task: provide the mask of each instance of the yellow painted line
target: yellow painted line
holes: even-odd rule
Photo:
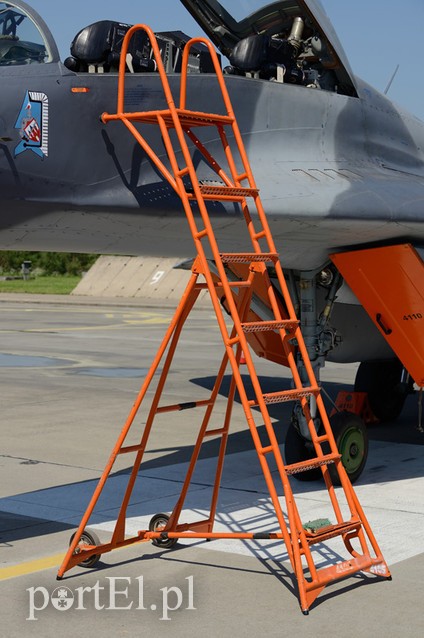
[[[101,326],[97,325],[91,326],[60,327],[60,328],[51,327],[28,329],[22,329],[13,331],[9,330],[0,330],[0,333],[14,332],[31,333],[51,333],[72,332],[113,330],[121,328],[137,327],[143,325],[158,325],[169,324],[169,319],[162,318],[158,317],[158,318],[137,319],[131,320],[125,320],[121,323]]]
[[[55,567],[59,568],[63,560],[65,554],[61,553],[56,555],[46,557],[26,562],[13,566],[0,568],[0,581],[34,573]]]
[[[105,330],[123,328],[129,327],[124,323],[120,323],[118,324],[113,324],[102,326],[88,326],[66,327],[54,328],[56,327],[50,327],[29,329],[25,329],[19,330],[19,332],[26,333],[53,333],[70,332],[74,332],[99,330]]]

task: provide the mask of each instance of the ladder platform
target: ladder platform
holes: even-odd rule
[[[241,325],[244,333],[250,333],[280,330],[284,329],[288,332],[291,332],[297,328],[299,324],[298,320],[277,320],[273,321],[268,321],[250,322],[242,323]]]
[[[113,114],[103,113],[101,121],[106,122],[118,119],[155,124],[162,120],[168,128],[175,128],[175,122],[172,113],[170,109],[140,112],[130,112]],[[178,116],[178,120],[183,127],[198,126],[205,126],[218,125],[216,126],[230,125],[234,123],[234,117],[226,115],[213,114],[177,108],[175,110]]]
[[[298,389],[293,389],[270,393],[262,394],[265,404],[273,404],[299,400],[303,398],[308,398],[311,396],[317,396],[320,391],[319,386],[311,386]],[[258,406],[258,401],[253,400],[248,402],[251,407]]]
[[[220,253],[220,257],[223,263],[242,263],[249,264],[255,262],[259,262],[268,263],[270,262],[275,263],[279,258],[278,253]]]
[[[285,466],[287,474],[292,475],[304,472],[313,469],[318,468],[322,466],[331,464],[341,459],[341,455],[337,453],[338,454],[328,454],[321,457],[316,457],[308,460]]]

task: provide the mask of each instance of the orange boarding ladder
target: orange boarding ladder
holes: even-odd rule
[[[200,38],[190,39],[184,50],[182,67],[179,106],[175,105],[154,33],[146,25],[136,25],[129,30],[123,44],[119,79],[117,113],[102,115],[103,122],[119,121],[125,125],[181,199],[197,253],[190,280],[82,520],[59,570],[58,578],[75,565],[93,566],[102,553],[137,542],[150,541],[161,547],[170,547],[179,539],[192,538],[277,539],[285,543],[290,562],[297,579],[301,610],[306,614],[315,599],[327,584],[363,571],[390,579],[390,573],[343,466],[332,433],[319,388],[308,355],[279,259],[246,154],[215,50],[207,40]],[[181,493],[170,516],[159,514],[152,518],[149,527],[128,538],[125,533],[128,506],[156,415],[190,408],[204,408],[204,414]],[[276,518],[277,532],[213,532],[226,447],[236,389],[239,396],[267,486]],[[207,289],[223,340],[223,358],[211,393],[208,399],[162,406],[161,398],[182,329],[201,291]],[[167,104],[164,110],[128,113],[124,111],[125,62],[130,38],[137,30],[144,30],[149,36]],[[315,458],[285,466],[268,408],[269,404],[299,401],[308,425],[315,452]],[[187,72],[190,47],[197,42],[206,45],[213,61],[225,109],[224,115],[187,110],[186,105]],[[85,529],[88,523],[117,457],[124,454],[136,454],[123,500],[110,542],[102,543]],[[188,523],[180,522],[185,500],[203,441],[210,437],[221,437],[209,514],[206,519]],[[267,393],[261,387],[246,335],[272,331],[277,334],[292,374],[293,389]],[[322,470],[334,522],[302,520],[290,483],[290,476],[318,467]],[[220,251],[208,211],[209,201],[226,201],[239,203],[250,244],[245,253],[229,253]],[[329,566],[321,567],[314,562],[313,546],[339,536],[347,556]],[[253,288],[259,283],[267,293],[273,319],[265,321],[248,321]],[[202,143],[194,131],[197,127],[215,127],[227,165],[225,171]],[[225,415],[217,428],[210,426],[212,414],[228,364],[232,374]],[[147,123],[159,126],[170,164],[165,165],[138,129]],[[198,180],[189,147],[189,142],[215,172],[220,184],[202,184]],[[138,443],[133,445],[124,444],[140,406],[150,402],[148,415]],[[309,409],[310,397],[315,398],[324,433],[318,436]],[[229,280],[226,267],[232,264],[245,264],[246,279]],[[273,266],[284,300],[284,309],[270,281],[267,266]],[[251,397],[239,369],[242,351],[253,391]],[[145,397],[160,363],[162,367],[152,399]],[[303,385],[297,366],[299,357],[302,361],[309,380]],[[231,327],[220,301],[223,297],[226,301]],[[275,466],[279,472],[276,486],[270,469]],[[331,478],[335,475],[342,488],[336,491]],[[199,213],[194,215],[192,202],[197,203]],[[280,489],[285,496],[280,501],[278,493]]]

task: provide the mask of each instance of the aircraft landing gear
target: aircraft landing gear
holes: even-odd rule
[[[341,276],[329,267],[317,272],[301,273],[298,290],[299,297],[298,304],[301,309],[300,318],[303,335],[313,369],[318,383],[320,382],[320,370],[324,366],[328,353],[335,347],[337,340],[336,332],[330,324],[331,315],[338,290],[341,284]],[[366,429],[362,419],[354,414],[342,411],[330,418],[330,422],[338,449],[342,457],[342,462],[352,483],[359,477],[365,465],[368,449],[368,439]],[[306,420],[298,404],[293,410],[292,423],[287,432],[285,443],[285,463],[290,464],[307,460],[316,456]],[[323,476],[320,467],[294,475],[298,480],[305,481],[317,480]],[[318,434],[322,428],[314,398],[311,397],[309,407],[311,416]],[[317,295],[317,285],[325,290],[324,308],[319,313]],[[340,484],[340,478],[335,468],[329,465],[329,470],[334,484]],[[299,368],[301,378],[307,378],[300,359]],[[323,445],[323,453],[330,453],[329,448]]]
[[[349,412],[338,412],[330,418],[330,423],[338,449],[342,457],[342,463],[352,483],[358,479],[364,469],[368,453],[368,438],[366,426],[359,416]],[[302,436],[293,424],[288,429],[285,442],[285,463],[290,464],[310,459],[315,456],[313,444]],[[304,481],[319,480],[322,476],[322,470],[317,468],[312,470],[294,475],[297,480]],[[334,485],[340,485],[339,476],[332,465],[328,466]],[[323,453],[330,453],[329,448],[323,444]]]

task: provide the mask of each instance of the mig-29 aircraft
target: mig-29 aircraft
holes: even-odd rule
[[[390,99],[355,76],[331,23],[319,0],[282,0],[264,5],[258,0],[254,13],[241,17],[243,3],[236,0],[180,0],[221,54],[225,80],[285,273],[288,278],[317,378],[325,362],[361,362],[354,389],[366,393],[373,413],[380,419],[395,419],[414,383],[424,385],[424,304],[422,295],[424,230],[424,123],[392,103]],[[0,1],[0,249],[86,252],[102,254],[191,256],[193,248],[180,200],[130,135],[117,126],[104,126],[100,114],[115,111],[120,46],[129,25],[104,20],[82,27],[70,44],[70,56],[61,62],[55,40],[42,18],[23,1]],[[165,107],[161,84],[148,42],[139,35],[130,46],[125,101],[126,110],[153,110]],[[198,111],[219,112],[220,99],[206,46],[195,44],[190,55],[189,98]],[[361,418],[343,411],[334,426],[343,459],[352,481],[360,475],[366,459],[367,435]],[[177,30],[156,33],[172,90],[178,91],[182,50],[189,37]],[[287,462],[309,458],[309,435],[300,411],[294,411],[286,442]],[[215,225],[232,250],[240,248],[236,225],[240,215],[233,203],[218,202],[213,211]],[[219,154],[216,135],[205,129],[201,141],[212,154]],[[199,179],[217,179],[206,161],[198,165]],[[279,361],[276,355],[252,344],[263,356]],[[150,132],[150,141],[160,147],[159,133]],[[312,478],[313,471],[303,473],[299,478]]]

